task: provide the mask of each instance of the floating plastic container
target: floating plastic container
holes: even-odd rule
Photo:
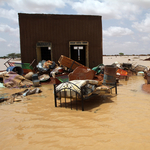
[[[35,87],[39,87],[40,85],[40,80],[34,80],[33,83],[34,88]]]
[[[40,86],[40,80],[38,78],[38,74],[33,74],[32,76],[33,86],[36,87]]]
[[[115,67],[112,65],[106,65],[104,68],[104,76],[103,83],[106,84],[114,84],[116,81],[116,67]]]
[[[144,72],[142,71],[140,71],[136,74],[139,76],[144,76]]]
[[[6,71],[10,72],[11,71],[15,72],[20,75],[23,75],[23,69],[21,67],[17,66],[10,66],[12,67],[8,67]]]
[[[38,80],[38,74],[33,74],[32,77],[33,82],[34,80]]]
[[[119,75],[123,76],[127,76],[128,75],[127,71],[126,71],[122,69],[117,69],[117,72],[115,72]]]

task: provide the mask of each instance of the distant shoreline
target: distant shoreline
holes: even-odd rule
[[[121,55],[123,56],[117,55],[103,55],[103,64],[106,65],[111,65],[113,63],[117,61],[117,62],[124,63],[139,64],[141,65],[148,66],[150,65],[149,62],[150,61],[144,61],[144,59],[150,58],[150,56],[148,55],[142,56],[144,55]],[[3,64],[9,60],[10,59],[6,58],[7,59],[0,58],[0,72],[1,70],[5,70],[8,68]],[[21,58],[14,58],[16,59],[11,59],[10,62],[16,62],[21,63]],[[55,62],[58,63],[58,61]],[[99,65],[98,63],[97,65]]]

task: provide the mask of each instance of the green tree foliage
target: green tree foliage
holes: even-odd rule
[[[119,53],[120,56],[123,56],[125,54],[123,53]]]
[[[13,58],[14,59],[16,55],[14,54],[16,53],[11,53],[6,56],[9,58]]]
[[[16,58],[20,58],[21,56],[21,54],[19,53],[11,53],[6,56],[8,58],[14,58],[12,59]]]
[[[21,54],[19,53],[17,53],[16,56],[16,58],[21,58]]]

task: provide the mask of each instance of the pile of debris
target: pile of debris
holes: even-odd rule
[[[92,80],[98,80],[100,85],[101,83],[102,85],[104,77],[105,79],[109,75],[114,76],[117,80],[121,79],[125,79],[127,80],[130,76],[135,75],[142,74],[146,79],[147,75],[147,71],[150,69],[145,66],[140,65],[136,65],[129,63],[124,63],[114,62],[113,64],[109,65],[100,64],[92,69],[85,66],[63,55],[61,55],[59,59],[57,65],[54,61],[48,60],[44,60],[40,61],[36,67],[36,69],[26,69],[22,68],[17,65],[13,66],[11,65],[15,63],[6,62],[11,66],[7,67],[7,71],[3,72],[0,73],[0,78],[3,78],[3,83],[5,87],[11,88],[18,87],[20,88],[25,87],[27,88],[31,86],[35,86],[36,87],[41,85],[41,83],[49,81],[48,83],[57,84],[68,81],[75,80],[87,80],[85,79]],[[115,68],[116,71],[115,74],[111,74],[111,70],[106,72],[106,68]],[[107,74],[107,75],[105,78],[105,74]]]
[[[92,68],[92,69],[85,66],[63,55],[61,55],[59,59],[57,65],[54,61],[48,60],[44,60],[40,61],[36,67],[36,69],[26,69],[22,68],[17,65],[13,66],[11,65],[15,63],[6,62],[11,66],[7,67],[7,71],[1,72],[0,74],[0,78],[3,78],[3,84],[5,87],[12,88],[17,88],[15,87],[21,88],[25,87],[26,88],[33,86],[37,87],[41,85],[41,83],[46,82],[54,84],[60,84],[58,83],[74,80],[87,80],[85,79],[92,80],[98,80],[101,85],[102,83],[105,75],[106,73],[108,78],[109,73],[116,78],[117,80],[122,79],[127,79],[131,76],[133,75],[137,75],[141,73],[146,78],[148,69],[146,66],[138,65],[134,65],[130,63],[124,63],[114,62],[113,64],[109,65],[100,64],[97,66]],[[116,72],[112,75],[111,71],[105,72],[106,68],[115,68]]]
[[[122,79],[128,80],[130,76],[135,75],[142,74],[146,80],[150,73],[148,72],[149,70],[150,69],[145,66],[139,65],[134,65],[130,63],[122,63],[116,62],[110,65],[99,64],[91,69],[63,55],[61,55],[59,59],[57,65],[54,61],[48,60],[43,60],[39,62],[37,66],[33,69],[30,64],[27,69],[19,66],[20,65],[13,65],[16,63],[12,63],[8,61],[9,67],[7,65],[7,70],[2,72],[0,72],[0,78],[2,79],[2,83],[4,87],[11,88],[21,88],[38,87],[42,85],[42,83],[53,84],[58,84],[62,82],[65,82],[75,80],[97,80],[99,83],[99,85],[103,85],[103,83],[110,82],[114,82],[118,81]],[[26,65],[27,67],[27,62]]]
[[[117,78],[118,76],[121,80],[122,76],[126,76],[126,78],[127,80],[130,76],[135,75],[140,75],[145,76],[145,73],[146,75],[149,69],[148,67],[141,65],[138,64],[138,65],[133,64],[129,63],[122,63],[116,62],[112,64],[112,65],[116,66],[117,70],[116,72]]]

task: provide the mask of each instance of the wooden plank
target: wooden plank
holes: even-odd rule
[[[81,64],[63,55],[61,55],[58,61],[59,64],[63,66],[73,70],[77,67],[80,66],[85,66]]]

